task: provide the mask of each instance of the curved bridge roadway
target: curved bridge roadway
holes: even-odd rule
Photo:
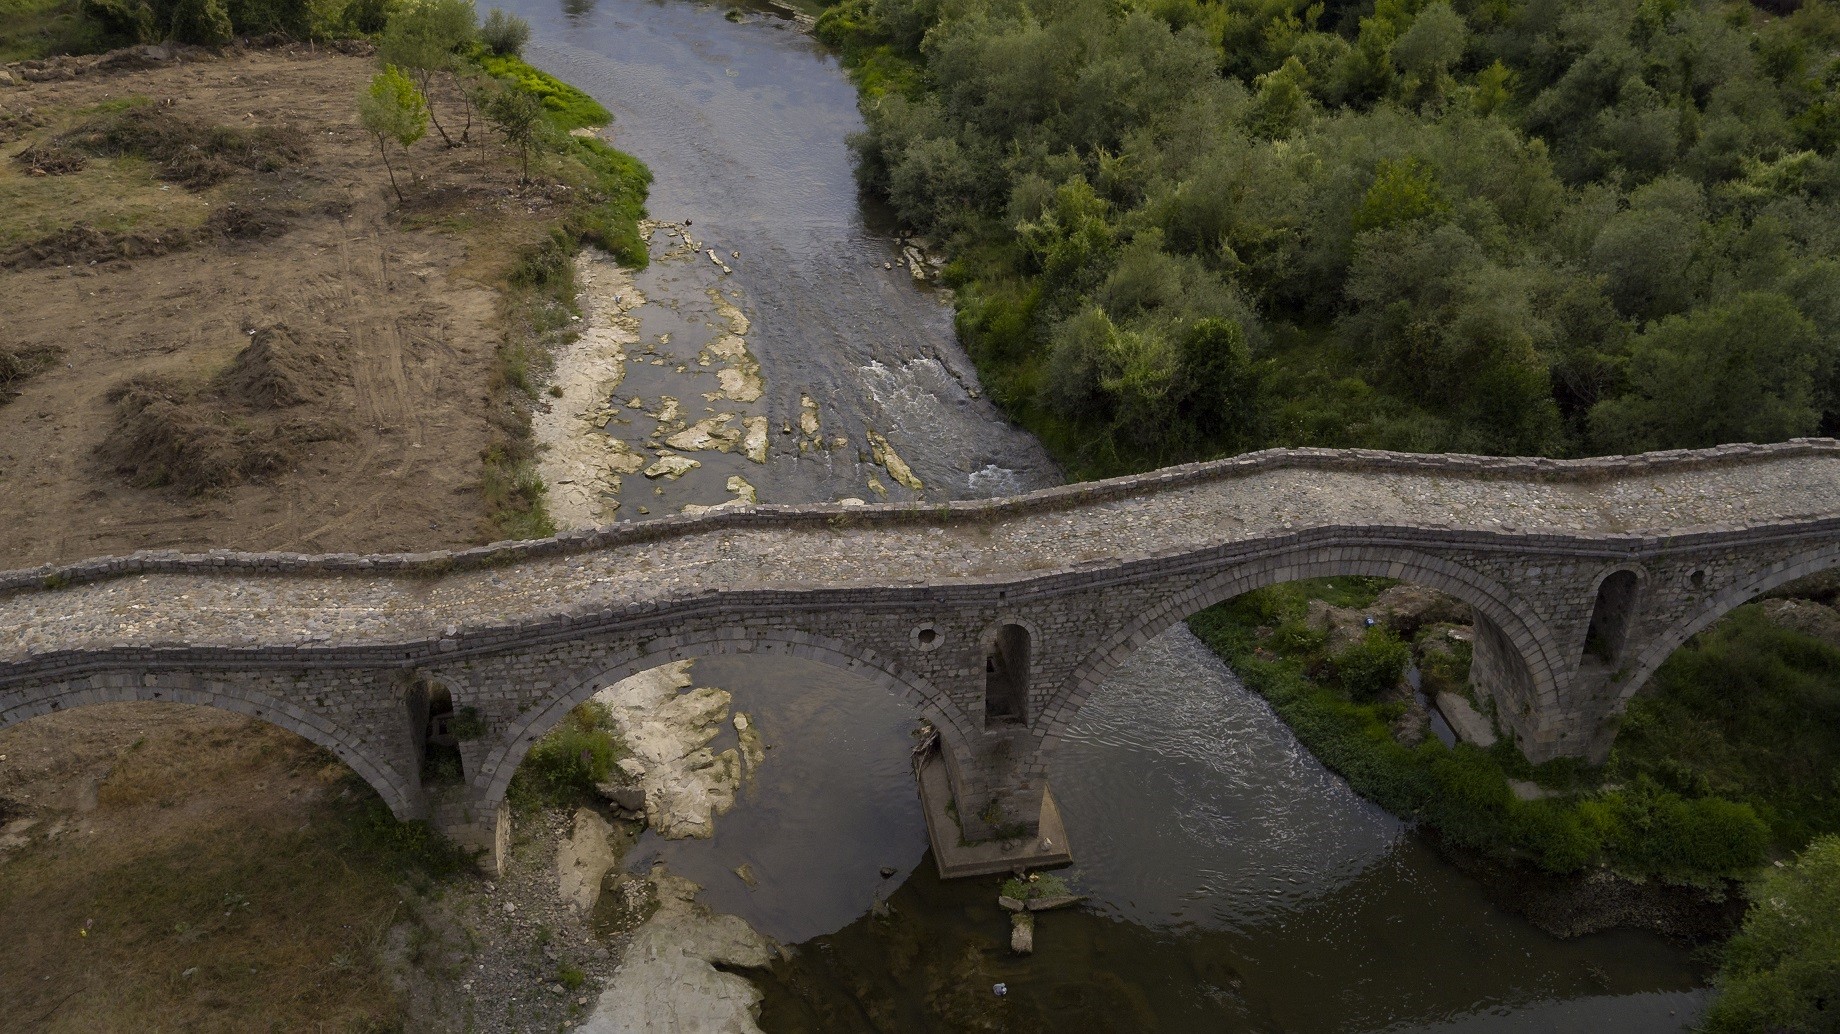
[[[767,506],[444,553],[379,556],[154,552],[0,575],[0,726],[66,707],[131,698],[194,701],[261,716],[338,751],[404,818],[431,814],[419,772],[428,701],[449,699],[460,714],[466,787],[436,815],[448,828],[489,841],[506,785],[529,744],[600,686],[666,661],[716,653],[793,653],[850,668],[913,701],[939,729],[964,838],[1032,835],[1042,812],[1047,756],[1080,705],[1135,648],[1198,609],[1266,583],[1350,573],[1405,578],[1470,602],[1478,623],[1472,681],[1530,759],[1605,753],[1620,708],[1680,642],[1755,594],[1840,561],[1840,442],[1813,440],[1574,462],[1287,449],[997,500],[883,507]]]

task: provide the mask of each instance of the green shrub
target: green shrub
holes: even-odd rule
[[[1314,628],[1301,619],[1290,619],[1279,625],[1266,640],[1267,647],[1284,656],[1307,656],[1320,651],[1327,642],[1328,634],[1325,630]]]
[[[611,121],[611,113],[583,91],[533,67],[514,54],[487,53],[475,56],[476,63],[488,74],[540,99],[553,125],[565,132],[572,129],[605,125]]]
[[[1725,946],[1723,967],[1715,982],[1720,993],[1706,1015],[1702,1029],[1709,1034],[1748,1034],[1759,1031],[1807,1032],[1840,1030],[1840,837],[1826,836],[1815,840],[1792,864],[1767,871],[1751,893],[1752,904],[1741,931]]]
[[[174,7],[170,24],[172,37],[179,42],[215,47],[229,43],[236,34],[229,16],[220,0],[178,0]]]
[[[1450,650],[1425,650],[1419,662],[1421,684],[1425,692],[1433,696],[1442,692],[1461,693],[1467,685],[1472,658],[1472,647],[1469,642],[1452,642]]]
[[[1387,629],[1376,626],[1367,630],[1360,641],[1346,648],[1334,656],[1333,660],[1338,679],[1346,692],[1356,701],[1370,701],[1388,693],[1399,684],[1411,659],[1410,647]]]
[[[493,55],[515,57],[520,55],[529,38],[531,30],[527,21],[508,14],[494,7],[487,15],[478,30],[478,39]]]
[[[607,780],[624,749],[613,733],[609,714],[603,705],[589,702],[571,711],[558,726],[532,745],[512,781],[511,794],[521,805],[567,806],[592,797],[594,784]]]
[[[1610,860],[1620,869],[1637,874],[1657,874],[1674,879],[1703,882],[1711,879],[1744,877],[1763,861],[1769,839],[1768,830],[1749,805],[1714,797],[1688,799],[1658,786],[1653,780],[1641,776],[1633,786],[1586,805],[1606,831],[1605,844]]]
[[[1333,688],[1310,680],[1300,659],[1259,660],[1247,621],[1274,609],[1259,602],[1247,607],[1232,600],[1190,618],[1191,629],[1230,663],[1248,687],[1263,695],[1310,752],[1364,795],[1395,814],[1421,820],[1450,842],[1501,860],[1522,860],[1560,874],[1607,862],[1628,875],[1707,885],[1747,873],[1762,860],[1768,832],[1751,807],[1715,796],[1688,798],[1649,780],[1636,780],[1628,790],[1590,793],[1599,773],[1577,762],[1531,766],[1508,744],[1486,751],[1464,744],[1448,749],[1433,738],[1409,749],[1394,739],[1389,723],[1395,708],[1347,698]],[[1515,797],[1507,783],[1510,778],[1530,778],[1583,796],[1524,801]]]

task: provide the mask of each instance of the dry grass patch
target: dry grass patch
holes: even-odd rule
[[[292,410],[330,395],[341,380],[339,347],[301,344],[284,326],[262,328],[223,372],[202,386],[171,378],[143,377],[127,381],[108,393],[116,415],[113,433],[102,444],[97,453],[136,487],[175,487],[193,496],[216,492],[244,483],[264,481],[290,468],[312,444],[345,438],[350,430],[340,423]]]
[[[372,792],[328,753],[288,733],[254,721],[222,716],[209,724],[158,726],[119,750],[95,809],[0,865],[0,930],[10,962],[0,968],[1,1028],[42,1031],[379,1031],[400,1029],[402,1011],[381,958],[392,926],[411,920],[401,881],[457,871],[457,861],[431,848],[421,827],[396,827]]]

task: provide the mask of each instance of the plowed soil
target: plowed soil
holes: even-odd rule
[[[518,195],[507,155],[491,146],[444,147],[433,131],[406,157],[395,153],[398,179],[424,178],[405,206],[392,193],[374,141],[357,122],[356,99],[376,69],[372,59],[298,48],[187,56],[140,68],[0,88],[0,243],[0,349],[55,359],[0,387],[0,569],[154,548],[390,551],[467,544],[487,537],[478,486],[482,452],[494,441],[486,397],[501,329],[495,282],[519,244],[544,232],[545,201]],[[111,393],[134,380],[197,386],[203,400],[257,335],[278,326],[303,349],[337,360],[318,390],[274,413],[252,415],[247,407],[201,416],[230,428],[306,426],[339,433],[305,435],[230,487],[163,478],[109,440],[119,425]],[[285,131],[305,141],[305,156],[276,168],[238,169],[205,187],[175,181],[152,160],[101,155],[44,170],[14,156],[130,106],[155,108],[196,124]]]

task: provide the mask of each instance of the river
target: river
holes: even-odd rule
[[[657,858],[705,886],[703,900],[796,947],[792,958],[761,978],[767,1031],[975,1029],[1085,1031],[1682,1031],[1704,1006],[1703,971],[1686,950],[1653,936],[1620,932],[1559,941],[1500,909],[1407,826],[1364,801],[1305,752],[1266,706],[1183,628],[1140,651],[1083,710],[1050,773],[1078,863],[1069,876],[1088,901],[1041,918],[1034,957],[1013,958],[990,878],[941,883],[933,874],[907,760],[916,715],[876,687],[817,664],[710,658],[694,666],[695,682],[729,689],[772,746],[767,762],[710,841],[643,840],[628,863],[637,872]],[[664,393],[661,370],[684,361],[716,331],[703,299],[723,298],[743,312],[766,392],[757,404],[775,433],[767,463],[699,452],[707,466],[670,485],[669,506],[723,502],[722,477],[743,472],[763,501],[990,496],[1054,483],[1060,474],[1042,448],[979,397],[944,295],[902,269],[895,229],[856,190],[845,138],[860,127],[854,91],[834,59],[787,18],[765,9],[665,0],[510,0],[501,6],[533,23],[532,61],[591,92],[616,114],[610,138],[654,170],[650,212],[696,236],[697,252],[637,275],[639,339],[658,343],[659,364],[634,367],[620,394]],[[866,445],[869,429],[885,435],[924,487],[894,485]],[[843,446],[800,449],[792,429],[813,404]],[[733,874],[745,862],[755,886]]]

